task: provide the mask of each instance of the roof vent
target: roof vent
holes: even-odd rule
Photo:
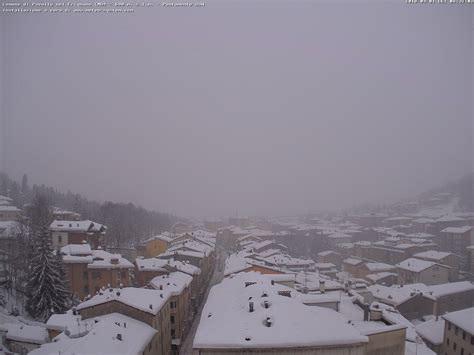
[[[153,307],[152,304],[149,304],[149,307],[152,311]]]
[[[254,302],[250,301],[249,304],[249,312],[253,312],[254,310]]]
[[[163,286],[161,283],[159,286],[159,290],[163,290]]]
[[[122,334],[118,333],[117,335],[117,339],[120,341],[122,341]]]
[[[265,325],[268,327],[271,327],[272,323],[272,321],[270,317],[267,317],[265,321]]]
[[[270,306],[270,305],[269,301],[265,300],[264,303],[264,308],[268,309]]]
[[[268,297],[268,294],[265,292],[264,292],[261,297]]]
[[[247,341],[250,341],[252,339],[249,337],[245,337],[246,342]]]
[[[163,298],[163,294],[161,292],[160,297],[161,298]]]
[[[271,285],[274,285],[275,283],[275,281],[273,280],[271,280]]]

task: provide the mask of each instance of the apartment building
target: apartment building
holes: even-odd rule
[[[414,258],[410,258],[401,262],[396,265],[398,272],[398,284],[405,284],[422,283],[428,285],[444,284],[448,282],[451,269],[449,266],[444,265],[429,261]]]
[[[55,220],[51,223],[49,228],[51,232],[52,242],[53,247],[58,249],[69,244],[81,244],[85,242],[91,245],[93,249],[96,249],[102,245],[102,240],[106,233],[107,228],[105,225],[88,220],[79,221],[71,220]]]
[[[442,349],[442,353],[448,355],[465,355],[474,354],[474,308],[469,308],[446,314],[443,317],[445,321],[444,335]]]
[[[89,244],[70,244],[61,248],[62,261],[65,269],[69,287],[71,292],[75,298],[81,299],[98,292],[104,287],[110,287],[129,286],[131,282],[130,277],[130,272],[134,265],[119,254],[112,254],[102,250],[92,250]]]
[[[172,351],[171,341],[170,318],[170,293],[164,290],[155,290],[129,287],[121,289],[112,288],[101,291],[90,299],[75,307],[84,320],[114,313],[118,313],[129,317],[144,323],[157,331],[152,342],[152,354],[163,355],[170,355]]]

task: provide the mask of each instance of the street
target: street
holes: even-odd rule
[[[188,355],[192,354],[192,349],[194,337],[200,320],[202,310],[207,300],[208,295],[210,290],[212,286],[221,282],[223,278],[224,274],[224,266],[220,272],[219,267],[216,265],[214,272],[204,296],[203,301],[199,307],[198,311],[196,314],[191,327],[186,337],[181,346],[180,355]],[[225,261],[226,255],[225,250],[220,247],[216,247],[216,249],[218,256],[216,260],[220,260]]]

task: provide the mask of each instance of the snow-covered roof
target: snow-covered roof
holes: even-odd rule
[[[0,200],[5,201],[12,202],[13,200],[9,197],[2,195],[0,195]]]
[[[39,326],[33,325],[29,325],[17,323],[7,323],[3,324],[0,324],[0,332],[6,332],[6,338],[10,340],[28,343],[35,344],[43,344],[47,342],[49,338],[46,328]]]
[[[0,238],[10,238],[14,236],[18,230],[19,224],[18,222],[14,221],[0,221]]]
[[[458,327],[462,329],[471,335],[474,335],[474,307],[469,308],[449,313],[443,316],[444,319]]]
[[[439,345],[443,343],[444,331],[445,323],[443,318],[441,317],[437,319],[434,316],[433,318],[424,322],[415,325],[416,332],[424,339],[435,345]]]
[[[102,290],[90,299],[79,304],[76,308],[80,310],[109,302],[115,301],[154,315],[158,313],[170,296],[170,291],[164,290],[155,290],[130,287],[120,289],[108,289]]]
[[[154,236],[144,241],[143,243],[147,243],[154,240],[160,240],[169,243],[174,239],[169,236],[164,234],[160,234],[155,236]]]
[[[36,355],[46,355],[55,354],[74,355],[78,354],[99,355],[108,354],[141,355],[146,351],[148,346],[157,331],[145,323],[118,313],[112,313],[107,315],[94,318],[98,321],[93,327],[85,336],[74,339],[63,337],[58,341],[42,345],[40,348],[34,350],[29,354]]]
[[[413,256],[417,258],[430,259],[428,260],[440,261],[449,256],[454,254],[447,252],[438,251],[432,250],[428,250],[430,251],[426,251],[418,253],[414,255]]]
[[[447,214],[435,220],[435,222],[457,222],[464,221],[464,219],[456,216],[455,215],[451,215]]]
[[[460,281],[458,282],[454,282],[442,284],[428,286],[426,291],[425,296],[432,298],[436,298],[462,292],[473,291],[474,289],[474,283],[467,281]]]
[[[50,230],[55,231],[69,231],[88,232],[91,227],[92,229],[93,222],[89,220],[77,221],[58,220],[54,220],[50,225]]]
[[[19,211],[21,210],[14,206],[4,205],[0,205],[0,212],[21,212]]]
[[[151,258],[143,259],[145,258],[136,258],[135,262],[139,271],[164,271],[170,269],[174,269],[185,273],[189,275],[196,275],[200,274],[201,270],[197,267],[193,265],[188,262],[178,261],[171,258],[167,259]]]
[[[172,272],[167,275],[158,276],[154,278],[150,281],[150,286],[157,290],[165,290],[171,292],[171,295],[176,296],[182,293],[185,288],[189,286],[193,279],[190,275],[180,272]]]
[[[65,314],[55,314],[51,315],[46,324],[46,328],[49,330],[56,330],[62,332],[68,329],[69,336],[74,337],[85,335],[92,327],[95,324],[94,319],[91,318],[83,320],[82,316],[73,314],[72,310],[68,310]]]
[[[270,245],[274,244],[274,242],[269,240],[266,240],[255,244],[253,247],[256,251],[258,251],[263,248]]]
[[[423,284],[408,284],[410,285],[399,286],[395,286],[389,287],[381,285],[373,285],[368,287],[368,289],[373,295],[377,299],[385,303],[392,305],[399,305],[410,299],[415,296],[419,293],[425,293],[427,290],[427,286]]]
[[[158,257],[162,257],[164,258],[171,257],[179,255],[201,259],[206,257],[206,254],[197,251],[179,250],[175,250],[173,251],[167,251],[158,255]]]
[[[445,233],[462,234],[467,232],[474,228],[473,226],[464,226],[462,227],[447,227],[440,232]]]
[[[363,336],[355,328],[347,323],[343,316],[332,310],[320,307],[309,307],[304,305],[295,296],[294,290],[276,283],[272,285],[269,279],[257,273],[240,273],[231,278],[227,278],[221,283],[211,289],[202,313],[201,319],[194,340],[193,348],[275,348],[339,346],[360,344],[369,341]],[[253,303],[253,312],[249,312],[249,301]],[[264,308],[266,300],[269,308]]]
[[[107,268],[105,269],[114,268],[134,268],[133,264],[129,261],[121,256],[121,254],[112,254],[103,250],[92,250],[92,254],[93,262],[87,265],[88,269],[92,269]]]
[[[327,238],[334,239],[350,239],[353,237],[350,235],[345,233],[339,232],[335,232],[337,233],[333,233],[327,236]]]
[[[413,272],[420,272],[429,268],[437,264],[434,262],[413,258],[409,258],[395,265],[398,267],[398,268]]]
[[[340,256],[340,253],[335,252],[330,250],[326,251],[320,252],[316,255],[321,256],[323,256],[334,255],[332,254]]]
[[[354,258],[348,258],[343,260],[343,263],[351,265],[359,265],[363,263],[364,263],[364,261],[360,259]]]
[[[376,282],[387,277],[394,276],[396,277],[397,275],[396,273],[384,272],[380,272],[378,273],[370,274],[366,275],[366,279],[367,279],[373,282]]]
[[[92,255],[92,251],[90,245],[85,243],[83,244],[70,244],[65,246],[61,248],[61,254],[74,256],[81,255],[81,256],[88,255]]]
[[[368,270],[372,272],[378,272],[394,270],[396,268],[392,265],[386,264],[387,263],[375,262],[368,262],[365,264]]]

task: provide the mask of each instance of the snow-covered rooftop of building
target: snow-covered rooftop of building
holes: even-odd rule
[[[431,260],[439,261],[449,256],[454,254],[447,252],[438,251],[432,250],[428,250],[430,251],[426,251],[418,253],[412,256],[416,257]]]
[[[370,274],[366,275],[366,278],[371,281],[374,282],[376,282],[390,276],[395,276],[396,278],[397,274],[396,273],[384,272],[380,272],[378,273]]]
[[[148,259],[140,258],[136,258],[135,262],[139,271],[164,271],[170,268],[183,272],[189,275],[196,275],[200,274],[201,270],[197,267],[193,265],[188,262],[174,260],[173,258],[166,259],[152,258],[146,258]]]
[[[428,286],[425,293],[425,296],[435,298],[444,296],[457,293],[469,291],[474,290],[474,283],[469,281],[460,281],[458,282],[454,282],[436,285]]]
[[[90,269],[107,268],[105,269],[114,268],[134,268],[133,264],[129,261],[121,256],[121,254],[112,254],[103,250],[92,250],[92,254],[93,262],[86,266]]]
[[[343,263],[351,265],[358,265],[363,263],[364,261],[360,259],[354,258],[351,257],[351,258],[344,259],[343,262]]]
[[[443,316],[444,319],[458,327],[464,330],[471,335],[474,335],[474,307],[465,309],[449,313]]]
[[[180,255],[189,257],[202,259],[206,257],[206,254],[201,252],[178,249],[178,250],[171,251],[167,251],[157,256],[160,257],[166,258],[170,257]]]
[[[19,224],[18,222],[14,221],[0,221],[0,238],[10,238],[14,236],[18,230]]]
[[[190,275],[180,272],[171,272],[170,274],[158,276],[153,278],[150,282],[150,286],[157,290],[166,290],[170,292],[174,296],[181,294],[184,289],[189,286],[193,279]]]
[[[174,239],[170,236],[162,233],[163,234],[156,235],[150,238],[145,240],[143,243],[147,243],[156,240],[160,240],[169,243]]]
[[[210,292],[202,313],[201,319],[194,340],[194,348],[272,348],[340,346],[367,342],[367,338],[363,336],[339,314],[332,310],[319,307],[309,307],[302,304],[294,295],[294,290],[278,284],[272,285],[269,279],[257,273],[240,273],[213,287]],[[253,302],[253,312],[249,312],[249,302]],[[284,292],[287,296],[282,295],[278,292]],[[268,309],[264,307],[267,300]]]
[[[394,270],[395,268],[394,266],[389,264],[378,262],[368,262],[365,264],[368,270],[375,273],[375,272],[379,272],[386,271]]]
[[[40,348],[34,350],[29,354],[36,355],[48,355],[52,354],[75,355],[83,354],[94,355],[112,354],[135,355],[142,355],[153,338],[157,330],[144,323],[121,314],[115,313],[106,315],[94,318],[99,322],[85,336],[74,339],[63,337],[58,341],[42,345]]]
[[[467,232],[474,228],[473,226],[463,226],[461,227],[447,227],[440,232],[445,233],[462,234]]]
[[[444,332],[444,328],[445,324],[444,319],[440,317],[437,320],[434,316],[433,318],[424,322],[415,325],[416,332],[424,339],[435,345],[439,345],[443,343]]]
[[[19,211],[21,210],[14,206],[4,205],[0,205],[0,212],[21,212]]]
[[[92,255],[92,251],[90,245],[85,243],[83,244],[70,244],[65,246],[61,248],[61,254],[75,256],[80,255],[84,256],[85,255]]]
[[[435,222],[459,222],[464,221],[464,219],[456,216],[455,215],[451,215],[447,214],[435,220]]]
[[[353,237],[350,235],[345,233],[339,232],[335,232],[337,233],[333,233],[327,236],[327,238],[334,239],[350,239]]]
[[[50,330],[64,331],[68,330],[70,337],[74,337],[81,336],[85,334],[91,329],[94,324],[94,319],[91,318],[82,320],[82,316],[73,314],[72,310],[68,310],[65,314],[53,314],[48,320],[46,324],[46,328]]]
[[[90,299],[81,303],[77,306],[77,310],[80,310],[109,302],[115,301],[154,315],[158,313],[170,296],[170,292],[166,290],[155,290],[130,287],[120,289],[106,289],[101,291]]]
[[[3,324],[0,324],[0,332],[6,332],[6,338],[10,340],[34,344],[43,344],[47,342],[49,338],[46,328],[39,326],[22,324],[18,323],[7,323]]]
[[[410,285],[399,286],[395,286],[389,287],[381,285],[373,285],[368,288],[372,293],[375,298],[392,305],[399,305],[403,303],[409,299],[413,297],[418,293],[422,292],[423,293],[427,291],[427,286],[423,284],[408,284]]]
[[[413,258],[409,258],[401,262],[396,265],[397,267],[408,271],[415,272],[420,272],[433,266],[437,264],[434,262]]]
[[[318,256],[323,256],[334,255],[332,254],[340,256],[340,253],[335,252],[330,250],[326,251],[320,252],[319,251]]]

